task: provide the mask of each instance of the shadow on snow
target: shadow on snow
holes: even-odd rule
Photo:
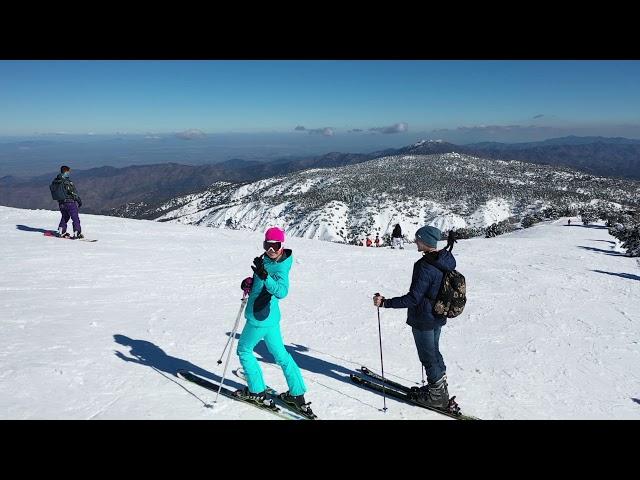
[[[597,225],[589,225],[573,224],[573,223],[570,225],[565,225],[563,226],[570,227],[577,227],[595,229],[608,229],[608,227],[607,226]]]
[[[609,275],[611,275],[632,280],[636,280],[640,281],[640,276],[634,274],[626,273],[616,273],[608,272],[600,270],[592,270],[592,271]]]
[[[16,228],[21,231],[31,232],[44,233],[42,234],[52,231],[51,229],[46,229],[30,227],[25,225],[16,225]]]
[[[132,339],[124,335],[116,334],[113,339],[119,344],[130,348],[129,354],[132,356],[127,356],[116,350],[115,355],[122,360],[127,362],[131,362],[150,367],[162,373],[163,372],[175,376],[178,370],[184,369],[217,383],[221,381],[222,377],[200,367],[186,360],[169,355],[156,345],[149,341]],[[224,384],[230,388],[238,389],[245,386],[229,379],[228,374]]]
[[[190,371],[202,377],[219,384],[222,377],[186,360],[169,355],[161,348],[149,341],[133,339],[121,334],[114,334],[115,342],[130,349],[128,356],[119,351],[114,352],[117,357],[126,362],[131,362],[152,368],[162,374],[167,374],[177,378],[176,372],[183,369]],[[354,383],[350,379],[350,374],[358,374],[358,372],[328,361],[319,359],[303,352],[309,352],[309,348],[302,345],[293,344],[284,346],[291,355],[301,370],[318,373],[362,389],[373,395],[383,396],[381,392],[373,391]],[[264,341],[260,341],[254,350],[258,356],[258,360],[265,363],[275,364],[275,360],[268,350]],[[225,380],[225,386],[234,389],[242,388],[246,385],[233,381],[228,374]],[[236,340],[240,335],[236,333]],[[228,336],[232,332],[227,332]]]
[[[593,247],[582,246],[578,246],[578,248],[581,248],[590,251],[601,253],[608,255],[615,256],[626,256],[622,253],[610,250],[601,249]]]

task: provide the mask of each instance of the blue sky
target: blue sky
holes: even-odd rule
[[[640,137],[640,61],[263,61],[48,61],[0,61],[0,135],[27,135],[61,132],[76,134],[147,133],[166,133],[196,130],[208,134],[286,132],[302,136],[334,137],[346,135],[395,135],[420,134],[456,141],[527,141],[571,134]]]

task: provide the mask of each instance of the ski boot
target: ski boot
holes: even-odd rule
[[[413,397],[416,402],[431,407],[443,410],[449,410],[449,398],[447,380],[446,374],[436,382],[427,384],[426,386],[418,388],[413,387]]]
[[[296,411],[307,418],[312,419],[318,418],[312,411],[310,407],[311,402],[305,402],[304,395],[292,396],[288,390],[287,392],[279,394],[278,398],[285,403],[290,406]]]
[[[250,402],[266,408],[275,409],[275,404],[273,400],[267,397],[266,390],[262,392],[258,393],[251,393],[247,387],[234,391],[234,396],[242,400]]]
[[[77,239],[81,239],[85,237],[79,232],[75,232],[75,234],[74,238]]]

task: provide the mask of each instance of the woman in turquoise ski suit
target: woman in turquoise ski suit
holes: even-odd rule
[[[265,253],[254,260],[252,285],[245,310],[246,323],[239,340],[237,351],[238,356],[247,378],[248,390],[245,394],[253,400],[264,401],[266,388],[261,369],[253,353],[254,348],[263,339],[267,347],[284,373],[289,389],[282,399],[299,407],[305,406],[304,395],[306,388],[299,368],[291,356],[284,347],[280,326],[280,316],[279,301],[287,296],[289,288],[289,273],[293,261],[292,250],[283,248],[284,231],[274,227],[266,231],[264,244]]]

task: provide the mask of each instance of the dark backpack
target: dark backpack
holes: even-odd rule
[[[60,201],[64,201],[66,198],[66,191],[64,187],[64,183],[57,178],[55,178],[50,185],[50,189],[53,200]]]
[[[450,271],[442,271],[443,275],[442,283],[436,297],[433,301],[433,310],[434,314],[449,318],[453,318],[461,314],[466,304],[466,281],[464,276],[456,270]],[[448,247],[450,252],[453,248],[453,244],[458,242],[450,231],[448,242]],[[424,256],[425,261],[437,268],[427,256]]]

